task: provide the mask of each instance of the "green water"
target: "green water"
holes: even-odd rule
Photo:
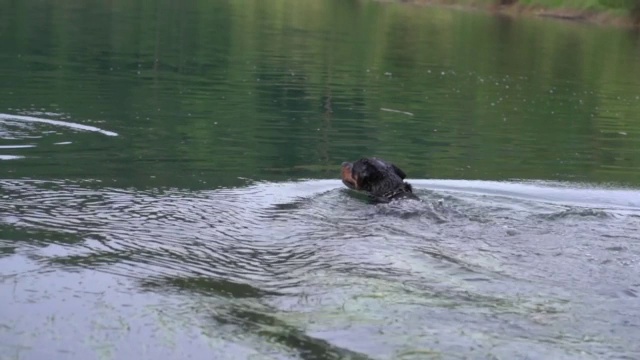
[[[83,134],[56,133],[27,141],[2,140],[2,145],[35,144],[35,149],[3,150],[4,154],[26,156],[23,160],[2,163],[12,177],[116,179],[127,184],[198,186],[205,180],[211,185],[234,183],[235,178],[269,179],[335,177],[337,163],[360,156],[375,154],[401,163],[412,177],[484,179],[548,179],[639,184],[640,42],[636,35],[619,30],[549,20],[496,18],[479,14],[357,1],[202,1],[185,4],[146,1],[57,3],[28,1],[2,1],[0,24],[0,110],[11,115],[46,111],[78,123],[95,125],[120,134],[116,139]],[[67,146],[51,146],[57,140],[73,142]]]
[[[638,358],[640,329],[638,267],[640,256],[640,39],[636,32],[547,19],[494,17],[487,14],[353,0],[66,1],[0,0],[0,359],[180,359],[324,359],[527,358],[572,359]],[[338,179],[341,161],[376,155],[402,167],[422,202],[372,206],[345,188]]]

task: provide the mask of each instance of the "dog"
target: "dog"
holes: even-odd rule
[[[412,186],[408,183],[404,181],[406,174],[399,168],[396,165],[375,157],[369,158],[364,157],[354,162],[343,162],[341,166],[341,178],[344,185],[351,189],[365,192],[375,202],[387,203],[393,200],[404,199],[419,199],[413,192]]]

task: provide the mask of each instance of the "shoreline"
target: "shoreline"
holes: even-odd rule
[[[640,28],[640,10],[636,13],[626,10],[601,10],[579,9],[558,7],[554,8],[531,4],[523,4],[515,0],[407,0],[378,0],[376,1],[391,3],[400,3],[418,6],[435,6],[463,10],[469,10],[480,11],[514,17],[524,16],[533,17],[542,17],[568,21],[593,24],[605,26],[612,26],[637,29]]]

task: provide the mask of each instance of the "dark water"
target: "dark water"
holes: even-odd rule
[[[640,350],[640,38],[635,32],[548,20],[499,18],[481,14],[357,1],[91,1],[61,2],[0,0],[0,359],[247,359],[431,359],[638,359]],[[337,181],[340,162],[372,154],[391,160],[405,170],[422,201],[372,205]]]

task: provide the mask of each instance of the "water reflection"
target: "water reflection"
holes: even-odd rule
[[[334,1],[325,2],[276,0],[272,7],[253,0],[243,4],[202,1],[188,5],[148,3],[149,12],[140,0],[132,4],[106,3],[90,9],[37,3],[10,5],[8,10],[35,16],[12,16],[7,20],[0,72],[3,76],[1,104],[7,116],[27,116],[55,120],[57,115],[69,113],[69,122],[119,134],[118,139],[93,140],[58,126],[48,129],[102,163],[109,162],[108,172],[88,162],[72,174],[37,162],[28,152],[5,152],[3,156],[23,156],[30,166],[13,168],[16,177],[33,175],[24,168],[38,170],[40,178],[87,178],[116,179],[122,184],[144,186],[152,176],[158,185],[206,188],[197,184],[216,176],[216,185],[237,186],[237,176],[254,179],[329,178],[332,165],[358,155],[377,155],[401,161],[404,169],[420,178],[510,179],[514,178],[638,184],[638,153],[636,116],[640,106],[636,60],[638,47],[633,37],[619,29],[603,29],[536,19],[507,19],[433,9]],[[4,131],[6,117],[0,120],[2,140],[43,135],[37,130]],[[69,163],[68,153],[57,149],[50,153]],[[194,180],[183,180],[174,174],[194,174]],[[140,23],[149,31],[134,31]],[[76,25],[93,31],[76,31]]]

